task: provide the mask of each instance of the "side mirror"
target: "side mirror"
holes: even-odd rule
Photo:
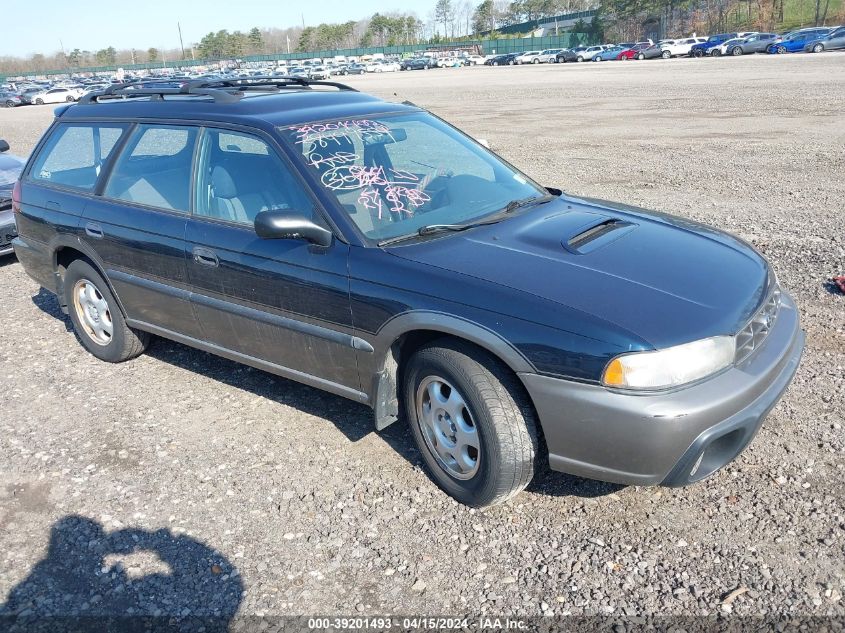
[[[295,239],[304,240],[320,246],[327,247],[331,245],[333,235],[330,231],[318,225],[304,216],[295,212],[275,210],[271,211],[263,211],[257,214],[254,223],[256,235],[263,239]]]
[[[7,152],[10,148],[8,142],[4,140],[0,140],[0,153]]]

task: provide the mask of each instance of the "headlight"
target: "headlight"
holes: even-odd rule
[[[632,389],[659,389],[681,385],[706,377],[732,364],[736,350],[735,338],[730,336],[718,336],[660,350],[630,353],[616,357],[606,367],[601,381],[607,386]]]

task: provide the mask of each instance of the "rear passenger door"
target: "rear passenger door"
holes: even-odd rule
[[[202,336],[189,299],[184,236],[191,201],[193,160],[199,132],[199,127],[158,124],[140,124],[133,129],[113,165],[107,181],[101,185],[102,192],[88,203],[84,212],[82,238],[95,250],[106,266],[107,272],[130,321],[146,329],[159,329],[197,338]]]
[[[264,210],[287,210],[311,217],[316,222],[325,224],[314,201],[293,169],[265,138],[235,130],[207,128],[200,143],[194,213],[187,226],[188,267],[195,307],[207,339],[220,347],[350,389],[359,390],[356,354],[353,344],[347,263],[349,246],[337,240],[329,247],[317,247],[303,240],[259,239],[254,230],[255,215]]]

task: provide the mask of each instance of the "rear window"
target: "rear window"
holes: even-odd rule
[[[43,182],[86,191],[93,191],[102,167],[125,129],[122,125],[63,124],[56,127],[36,159],[30,172],[30,178]]]

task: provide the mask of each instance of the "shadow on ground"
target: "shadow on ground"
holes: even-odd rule
[[[374,431],[373,412],[366,406],[303,384],[267,373],[218,356],[161,338],[155,338],[146,352],[150,357],[187,371],[198,373],[240,390],[292,407],[330,422],[352,442],[356,442]],[[527,490],[550,496],[599,497],[621,490],[624,486],[591,480],[551,471],[546,468],[541,470]],[[424,468],[424,464],[404,420],[400,420],[379,433],[381,438],[410,464]],[[42,288],[32,299],[33,303],[45,313],[64,322],[67,331],[73,332],[70,319],[62,312],[54,295]]]
[[[236,568],[219,552],[197,540],[162,529],[153,532],[137,529],[123,529],[107,533],[99,523],[85,517],[69,515],[59,520],[52,528],[46,557],[35,565],[27,577],[12,589],[5,604],[0,604],[0,629],[10,632],[21,631],[70,632],[118,630],[131,632],[153,630],[204,631],[211,633],[227,631],[242,599],[244,587]]]

